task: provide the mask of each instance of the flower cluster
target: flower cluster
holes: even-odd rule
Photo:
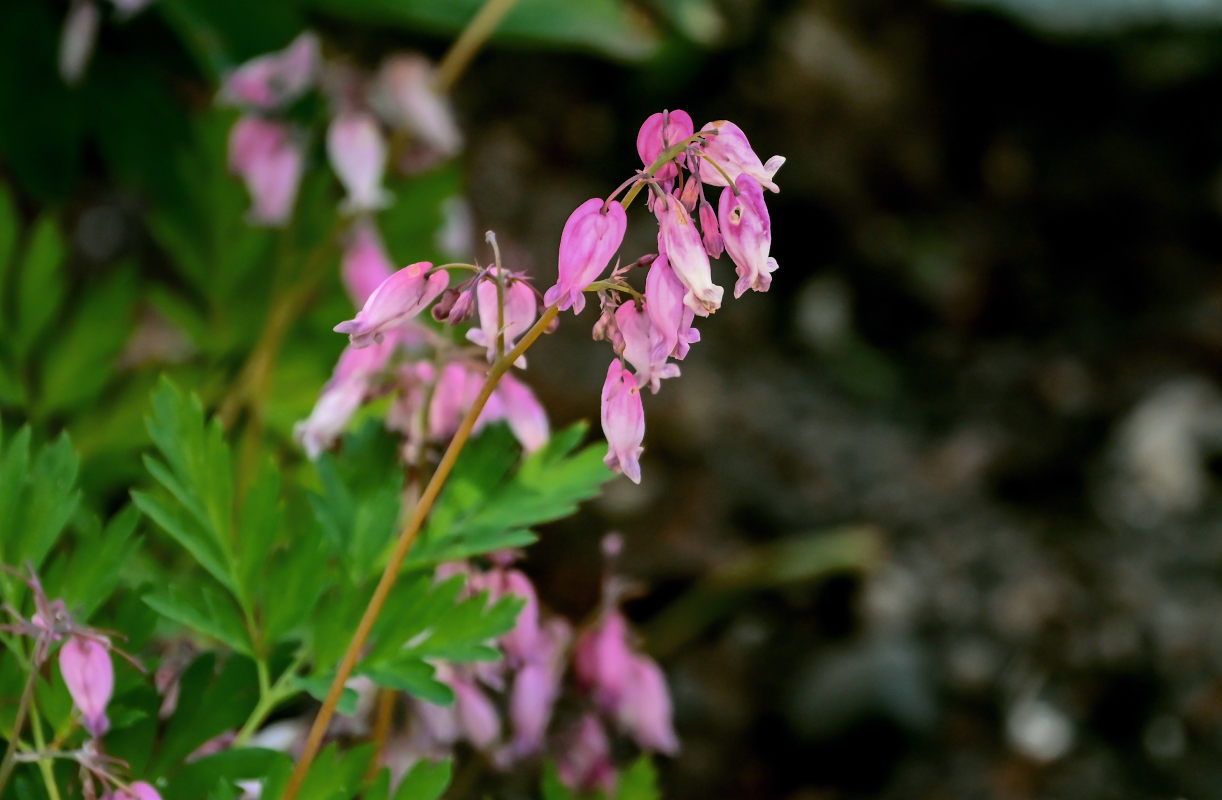
[[[391,152],[387,132],[398,141],[396,165],[404,172],[413,172],[460,149],[462,139],[446,101],[432,89],[433,68],[425,58],[408,53],[388,56],[374,75],[366,75],[345,62],[324,59],[318,37],[307,31],[281,51],[258,56],[226,76],[218,100],[245,112],[230,131],[229,168],[244,180],[253,201],[248,219],[255,224],[280,227],[290,219],[305,166],[308,130],[287,120],[287,109],[307,93],[316,89],[322,93],[332,114],[325,139],[328,158],[347,195],[340,209],[352,215],[366,215],[388,205],[392,198],[382,184]]]

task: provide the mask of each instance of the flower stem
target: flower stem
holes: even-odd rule
[[[49,800],[61,800],[54,776],[51,759],[46,757],[40,757],[37,762],[40,771],[42,775]],[[31,728],[36,749],[41,753],[45,752],[46,746],[45,739],[42,732],[40,719],[35,708],[31,707],[30,711],[31,719]]]
[[[451,46],[440,62],[434,80],[434,90],[443,94],[450,91],[478,50],[492,34],[499,23],[514,4],[515,0],[488,0],[480,10],[470,21]]]
[[[372,629],[398,576],[400,568],[470,435],[479,416],[501,377],[512,365],[548,328],[558,315],[558,308],[554,305],[547,308],[539,319],[512,350],[493,363],[479,392],[442,457],[398,539],[387,564],[341,660],[326,697],[309,731],[302,753],[280,800],[294,800],[300,790],[340,699],[346,682],[351,675]]]
[[[21,695],[11,734],[6,751],[0,765],[0,796],[3,796],[3,791],[14,769],[18,743],[21,731],[31,704],[38,669],[32,664]]]
[[[654,162],[644,171],[647,176],[653,176],[660,168],[683,152],[691,144],[697,141],[703,141],[702,137],[707,136],[709,132],[698,132],[678,143],[662,151]],[[643,186],[647,184],[648,180],[638,180],[626,194],[621,204],[626,210],[631,204]]]

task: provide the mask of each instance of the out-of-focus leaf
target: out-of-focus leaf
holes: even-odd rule
[[[259,748],[235,748],[212,754],[191,762],[176,773],[161,793],[163,800],[192,800],[198,796],[199,787],[218,782],[230,787],[237,781],[263,778],[280,762],[291,764],[291,759],[287,754],[274,750]]]
[[[438,800],[448,787],[452,777],[452,759],[446,759],[435,762],[424,760],[418,761],[403,779],[395,793],[394,800]]]
[[[48,592],[53,596],[62,597],[70,610],[80,619],[87,620],[98,607],[109,598],[120,583],[122,565],[139,541],[132,538],[139,516],[134,506],[127,506],[113,517],[104,528],[96,518],[90,521],[76,538],[76,544],[68,556],[66,569],[58,586],[47,585]]]
[[[162,0],[154,7],[193,56],[203,72],[216,84],[224,72],[257,55],[283,48],[307,26],[295,0],[281,0],[269,3],[249,3],[242,0]]]
[[[657,44],[657,32],[625,3],[613,0],[518,0],[498,26],[493,39],[591,51],[615,58],[629,60],[645,58],[655,51]],[[392,24],[450,34],[461,31],[484,4],[482,0],[345,0],[307,0],[308,6],[354,20]]]
[[[615,800],[660,800],[661,794],[657,786],[657,778],[656,771],[651,761],[646,757],[640,757],[631,766],[620,774],[616,787]]]
[[[37,570],[80,503],[80,491],[75,487],[79,462],[66,435],[62,435],[54,442],[39,449],[31,461],[30,428],[22,428],[0,450],[0,553],[4,554],[3,563],[25,565],[28,561]]]
[[[555,765],[549,762],[544,768],[542,777],[541,792],[543,800],[578,800],[578,796],[572,793],[560,780]]]
[[[15,350],[23,358],[59,310],[68,285],[63,273],[64,243],[54,220],[47,215],[35,222],[28,238],[17,276],[15,317],[17,323],[12,333]]]
[[[313,697],[321,702],[325,700],[334,676],[333,672],[316,675],[294,677],[293,684],[298,688],[305,691]],[[359,696],[355,690],[346,687],[342,691],[337,706],[338,714],[352,714],[356,712]]]
[[[450,705],[455,699],[451,688],[437,679],[435,667],[419,658],[405,657],[400,659],[394,659],[375,666],[362,667],[358,673],[369,678],[380,687],[406,692],[420,699],[439,705]]]
[[[346,800],[355,796],[361,786],[362,780],[373,754],[374,744],[364,744],[341,753],[337,744],[332,743],[319,752],[313,763],[298,795],[301,800]],[[269,777],[262,796],[266,800],[280,800],[289,772],[284,771]]]
[[[194,661],[181,676],[178,706],[167,724],[157,753],[149,767],[150,777],[168,776],[191,753],[209,739],[240,726],[253,709],[258,697],[257,677],[253,663],[244,658],[230,657],[219,672],[215,672],[216,660],[215,654],[207,653]]]
[[[7,317],[6,308],[7,285],[19,230],[19,220],[12,196],[5,185],[0,184],[0,331],[4,328]]]
[[[252,644],[243,623],[241,613],[230,597],[205,584],[187,590],[170,587],[146,595],[143,600],[160,614],[197,632],[216,639],[238,652],[248,655],[252,654]]]
[[[300,626],[308,622],[320,597],[330,586],[333,574],[328,565],[328,550],[323,541],[305,538],[278,552],[269,562],[262,582],[264,590],[261,595],[263,633],[269,643],[277,643],[289,636]]]

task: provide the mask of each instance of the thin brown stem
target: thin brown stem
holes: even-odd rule
[[[514,4],[515,0],[488,0],[467,25],[442,59],[438,67],[433,84],[435,91],[443,94],[450,91],[474,56],[495,30],[498,25]]]
[[[341,660],[326,697],[309,731],[302,753],[287,784],[282,800],[294,800],[299,792],[312,762],[318,751],[347,681],[355,668],[361,652],[396,580],[403,563],[472,431],[479,416],[501,377],[512,365],[548,328],[559,314],[557,306],[550,306],[514,348],[492,364],[484,383],[433,473],[400,536]]]

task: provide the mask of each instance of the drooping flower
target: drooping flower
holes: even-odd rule
[[[341,277],[346,290],[356,306],[362,306],[373,292],[395,271],[376,228],[370,220],[362,220],[355,225],[345,244],[341,262]]]
[[[387,157],[387,146],[379,126],[374,118],[367,113],[351,111],[337,115],[331,123],[327,135],[328,158],[347,194],[341,208],[350,213],[370,212],[390,205],[391,195],[382,186]]]
[[[671,700],[663,672],[652,659],[638,654],[633,654],[630,660],[627,678],[622,696],[614,711],[616,720],[623,730],[631,736],[642,749],[673,755],[678,751],[679,743],[673,727]]]
[[[499,326],[501,313],[498,307],[498,268],[491,268],[488,279],[478,281],[475,291],[478,303],[480,327],[468,331],[467,338],[475,344],[486,348],[488,361],[493,362],[497,356],[498,332],[503,332],[505,353],[514,348],[517,339],[529,329],[534,322],[537,314],[537,297],[532,288],[525,282],[505,274],[503,322],[503,331]],[[524,354],[514,362],[516,367],[525,368],[526,362]]]
[[[270,111],[282,107],[299,97],[313,85],[317,78],[321,62],[319,43],[316,35],[305,31],[284,49],[254,58],[227,75],[222,83],[220,99],[227,104]]]
[[[688,290],[684,297],[684,303],[698,315],[706,316],[719,309],[724,289],[712,283],[709,258],[698,230],[682,204],[672,196],[667,195],[662,202],[655,204],[660,225],[658,237],[659,252],[665,255],[673,272]]]
[[[619,705],[630,677],[630,671],[633,654],[629,645],[627,622],[618,610],[611,610],[579,637],[575,646],[573,660],[575,675],[580,686],[591,694],[596,703],[605,710],[612,711]]]
[[[447,287],[449,280],[447,273],[443,270],[434,271],[430,262],[417,262],[394,273],[381,283],[368,298],[362,308],[353,319],[341,323],[333,328],[336,332],[348,334],[352,345],[358,348],[380,341],[386,332],[415,317],[437,298]]]
[[[331,378],[323,389],[309,417],[294,427],[294,437],[301,445],[310,459],[315,459],[325,450],[332,446],[366,398],[370,389],[369,379],[386,366],[398,343],[398,336],[388,336],[368,347],[349,346],[342,353]]]
[[[770,288],[771,274],[778,266],[776,260],[769,256],[771,241],[770,218],[759,182],[752,175],[742,174],[735,179],[738,195],[730,186],[723,189],[719,204],[720,221],[726,249],[735,264],[738,277],[733,295],[738,298],[748,289],[763,292]]]
[[[619,201],[611,201],[604,210],[602,199],[593,198],[581,204],[569,217],[562,232],[559,248],[557,284],[548,289],[544,297],[545,305],[558,304],[560,311],[572,307],[575,313],[580,313],[585,304],[584,288],[599,277],[622,242],[627,223],[626,213]]]
[[[547,726],[561,689],[564,648],[571,634],[568,624],[557,617],[539,632],[531,657],[516,674],[509,698],[509,717],[513,727],[512,754],[518,758],[537,752],[543,745]]]
[[[557,772],[560,779],[566,786],[580,792],[599,790],[607,794],[613,793],[616,782],[616,774],[609,741],[604,727],[595,714],[587,712],[569,733],[557,760]]]
[[[638,134],[636,145],[638,153],[646,167],[651,166],[664,150],[692,136],[694,132],[694,124],[687,112],[679,110],[654,113],[644,122]],[[671,161],[661,167],[654,175],[662,181],[672,179],[679,173],[675,162]]]
[[[614,471],[622,473],[635,483],[640,483],[641,476],[639,458],[643,451],[642,445],[645,428],[644,411],[637,378],[618,358],[613,360],[609,366],[601,397],[601,419],[603,431],[608,443],[608,452],[603,462]]]
[[[699,207],[699,217],[702,236],[706,251],[710,258],[719,259],[724,250],[724,241],[719,228],[717,216],[711,205],[702,196]]]
[[[742,130],[732,122],[721,120],[706,124],[701,131],[716,131],[715,135],[709,136],[701,151],[706,158],[700,159],[699,172],[700,181],[709,186],[727,186],[727,176],[734,180],[740,174],[746,173],[753,177],[765,188],[776,193],[780,190],[772,178],[785,162],[785,157],[775,155],[765,163],[761,163],[759,156],[755,153]]]
[[[103,795],[101,800],[162,800],[160,795],[153,786],[142,780],[129,784],[127,788]]]
[[[665,333],[654,328],[648,310],[649,302],[647,298],[641,309],[633,302],[622,303],[616,311],[616,323],[623,342],[622,356],[635,369],[640,387],[649,386],[652,393],[657,393],[662,379],[678,377],[680,373],[679,366],[667,362],[669,350],[659,357],[654,354],[666,348],[667,340]]]
[[[76,707],[81,713],[85,729],[95,738],[102,736],[109,728],[109,722],[105,712],[114,688],[114,672],[108,648],[103,642],[94,637],[73,635],[63,645],[59,654],[59,663],[61,674]]]
[[[454,706],[460,735],[478,749],[488,749],[500,738],[501,726],[500,718],[490,699],[474,680],[456,675],[449,683],[455,694]]]
[[[550,434],[549,424],[546,412],[530,388],[512,375],[507,373],[501,379],[494,393],[499,397],[505,419],[514,435],[527,453],[535,452],[546,443]]]
[[[287,125],[258,117],[247,115],[238,120],[231,130],[229,140],[229,162],[231,171],[243,178],[252,199],[252,206],[247,217],[252,223],[276,227],[285,224],[291,215],[304,168],[304,157],[291,129]]]
[[[438,154],[446,156],[456,153],[462,147],[462,137],[447,99],[433,90],[434,67],[425,57],[413,54],[398,54],[389,57],[382,63],[371,90],[370,101],[375,110],[392,126],[409,130]]]

